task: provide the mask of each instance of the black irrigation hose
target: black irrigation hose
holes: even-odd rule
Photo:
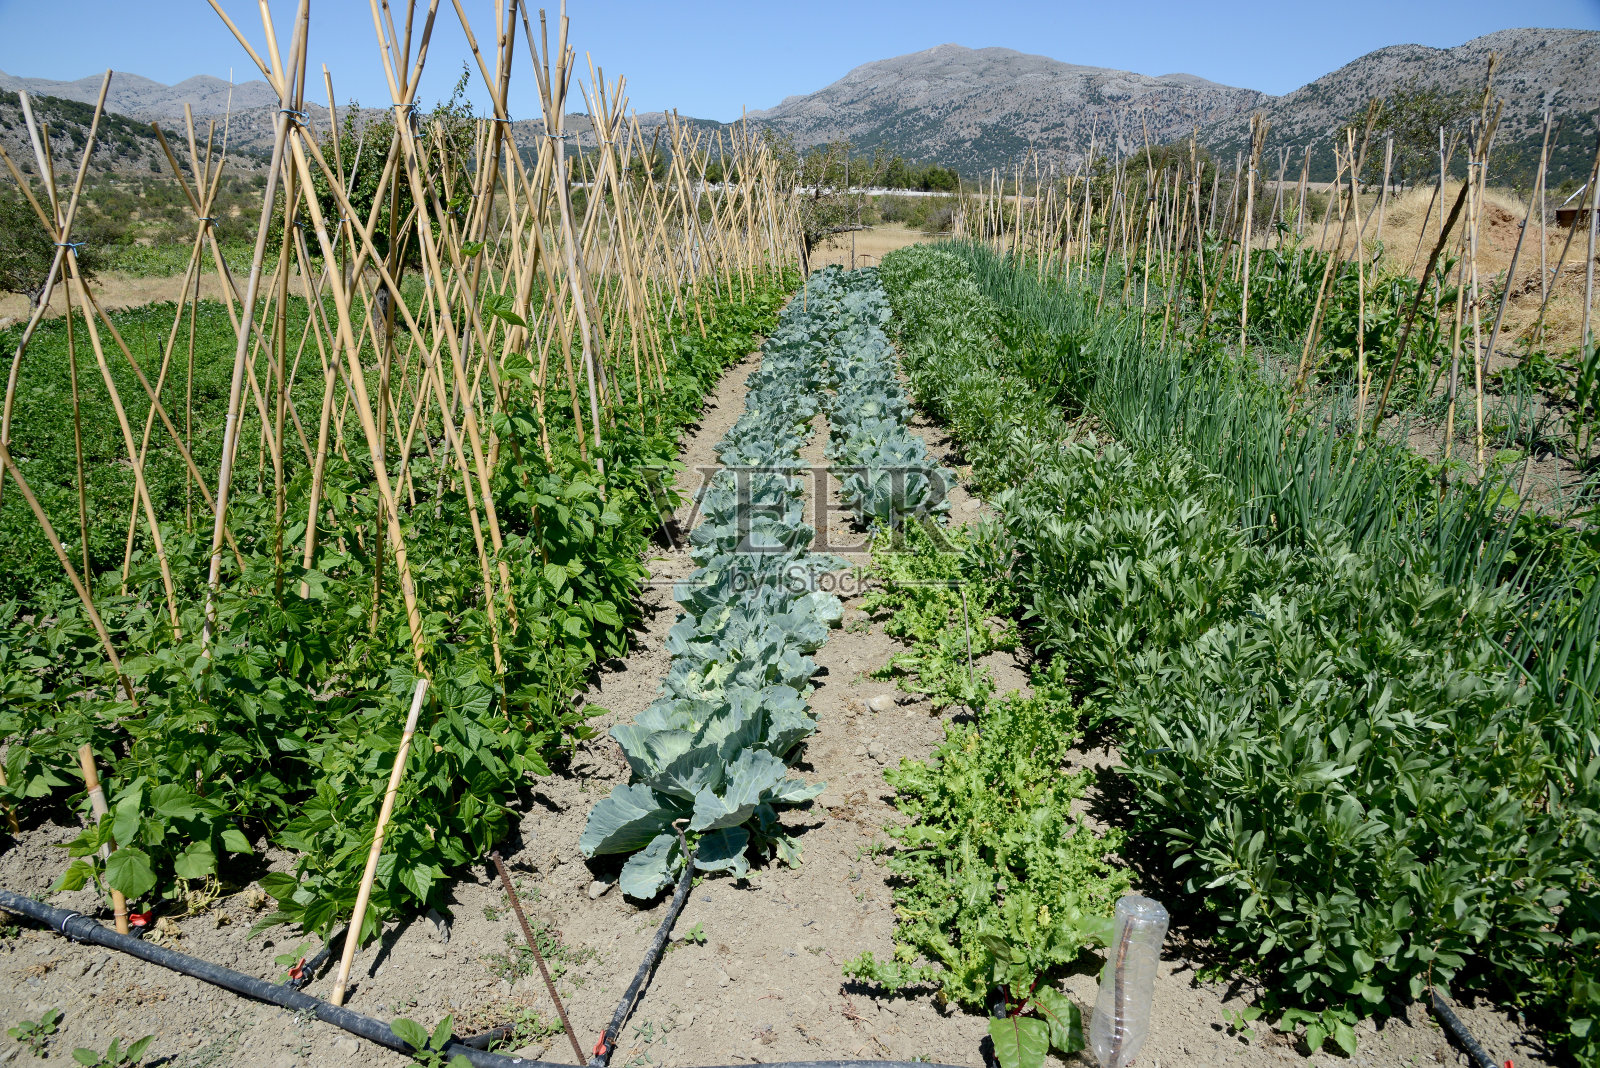
[[[689,854],[685,847],[686,861],[667,914],[657,931],[638,970],[593,1051],[587,1068],[607,1068],[616,1040],[651,974],[659,961],[674,924],[685,905],[693,882],[695,854]],[[679,830],[680,842],[684,839]]]
[[[517,1033],[517,1025],[504,1025],[458,1040],[464,1045],[477,1049],[485,1049],[492,1044],[510,1039]]]
[[[17,893],[0,888],[0,908],[33,919],[65,935],[71,941],[87,942],[122,952],[252,998],[296,1011],[313,1011],[317,1018],[382,1046],[408,1055],[413,1051],[383,1021],[339,1007],[318,998],[125,935],[120,934],[79,913],[58,909]],[[687,898],[693,871],[692,858],[679,882],[668,916],[606,1033],[613,1038],[625,1021],[651,967],[659,958],[666,936]],[[499,1037],[498,1029],[465,1041],[451,1040],[443,1052],[447,1058],[461,1055],[478,1068],[572,1068],[561,1064],[486,1052],[470,1043],[481,1041],[485,1046]],[[762,1068],[958,1068],[933,1062],[842,1060],[771,1062]],[[704,1066],[704,1068],[750,1068],[746,1065]]]
[[[255,999],[297,1011],[310,1011],[323,1021],[398,1052],[410,1054],[412,1048],[383,1021],[340,1007],[305,993],[120,934],[79,913],[58,909],[17,893],[0,888],[0,908],[40,921],[74,941],[88,942],[119,951]],[[451,1041],[443,1051],[448,1058],[460,1054],[478,1068],[570,1068],[549,1062],[503,1056]]]
[[[1477,1041],[1460,1018],[1442,998],[1437,988],[1430,987],[1430,995],[1431,1007],[1446,1028],[1464,1049],[1475,1068],[1498,1068],[1497,1064]]]

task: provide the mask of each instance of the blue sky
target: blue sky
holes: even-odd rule
[[[953,42],[973,47],[1003,46],[1071,62],[1157,75],[1179,71],[1274,93],[1284,93],[1373,49],[1398,42],[1448,46],[1512,25],[1600,29],[1600,0],[1348,0],[1340,4],[1147,1],[1142,4],[1002,0],[776,3],[709,1],[692,4],[636,0],[573,0],[569,9],[574,47],[590,52],[610,77],[627,73],[631,103],[641,111],[674,106],[687,115],[724,120],[821,87],[862,63]],[[243,80],[259,76],[205,0],[0,0],[0,69],[15,75],[72,79],[114,68],[171,83],[200,72]],[[388,101],[367,0],[312,0],[311,72],[329,65],[339,100]],[[451,0],[442,0],[421,99],[428,104],[447,92],[468,53]],[[535,92],[523,45],[514,68],[512,114],[518,118],[535,112]],[[223,6],[258,46],[263,38],[256,3],[223,0]],[[480,40],[491,35],[492,0],[462,0]],[[295,0],[272,0],[285,49]]]

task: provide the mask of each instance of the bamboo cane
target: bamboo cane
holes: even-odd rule
[[[393,810],[423,703],[429,684],[427,678],[418,678],[410,707],[378,816],[362,879],[345,939],[341,959],[329,1001],[338,1007],[344,1003],[355,952],[361,941],[361,935],[382,850],[385,831]]]
[[[1591,215],[1595,208],[1600,205],[1595,196],[1596,186],[1600,179],[1600,136],[1597,136],[1595,152],[1588,175],[1588,179],[1580,193],[1574,223],[1570,226],[1554,271],[1552,275],[1552,283],[1546,290],[1541,300],[1540,311],[1530,337],[1536,339],[1542,337],[1543,326],[1548,307],[1554,292],[1554,281],[1559,278],[1577,231],[1578,223],[1584,216],[1585,205],[1589,205]]]
[[[1501,329],[1516,275],[1517,264],[1538,199],[1536,195],[1530,198],[1530,203],[1519,231],[1502,289],[1498,308],[1490,333],[1488,348],[1485,359],[1492,357]],[[1551,118],[1547,110],[1544,125],[1544,140],[1535,179],[1535,191],[1542,189],[1549,160]],[[1482,458],[1480,454],[1480,468],[1482,467]],[[1483,447],[1480,440],[1480,453]]]
[[[222,547],[234,472],[234,453],[240,432],[242,391],[255,316],[255,305],[277,189],[290,127],[288,86],[276,83],[281,109],[275,119],[274,145],[267,175],[255,247],[242,304],[242,324],[238,334],[223,435],[222,458],[218,476],[212,539],[202,633],[202,651],[208,655],[217,623],[216,601],[220,588]],[[265,75],[267,68],[215,0],[207,0]],[[302,12],[306,11],[309,0],[299,0]]]
[[[86,743],[78,748],[78,755],[80,767],[96,823],[100,824],[109,811],[106,799],[98,777],[91,745]],[[120,890],[110,888],[116,929],[119,934],[126,935],[130,933],[128,909],[126,899]],[[115,843],[107,843],[98,851],[102,861],[106,861],[115,847]]]

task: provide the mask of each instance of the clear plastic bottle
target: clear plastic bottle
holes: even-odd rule
[[[1112,938],[1100,980],[1096,1004],[1090,1027],[1090,1045],[1101,1068],[1126,1068],[1139,1052],[1148,1036],[1154,985],[1169,919],[1167,911],[1157,900],[1130,894],[1117,901]]]

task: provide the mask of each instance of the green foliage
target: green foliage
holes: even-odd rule
[[[73,1052],[73,1060],[87,1068],[134,1068],[143,1063],[143,1054],[154,1039],[154,1035],[148,1035],[122,1048],[120,1039],[114,1038],[104,1054],[89,1048],[76,1048]]]
[[[274,963],[282,970],[276,982],[283,983],[300,977],[299,973],[306,959],[306,955],[310,945],[310,942],[300,942],[291,951],[274,955]]]
[[[1042,1068],[1047,1053],[1052,1049],[1065,1058],[1085,1047],[1081,1011],[1077,1004],[1053,988],[1046,986],[1034,990],[1026,1003],[1003,1017],[990,1017],[987,1027],[1000,1068]],[[1023,1013],[1038,1013],[1034,1017]],[[997,946],[997,954],[1004,948]]]
[[[481,958],[494,976],[513,983],[536,972],[538,958],[520,934],[507,931],[504,936],[505,953],[490,953]],[[552,978],[559,979],[565,974],[570,966],[581,963],[593,955],[592,950],[574,948],[562,940],[560,931],[550,924],[533,921],[534,938]]]
[[[20,196],[0,195],[0,292],[26,295],[31,303],[36,303],[42,290],[54,251],[53,244],[36,215]]]
[[[1032,696],[997,695],[986,672],[966,673],[964,637],[971,632],[975,652],[999,647],[1007,637],[986,621],[1008,607],[1003,583],[969,581],[994,569],[985,555],[994,544],[912,525],[898,545],[881,538],[874,548],[874,573],[883,583],[863,607],[889,616],[884,630],[911,639],[912,653],[893,662],[893,669],[908,673],[902,685],[928,694],[937,706],[960,702],[973,712],[972,722],[948,724],[944,741],[927,761],[908,761],[885,773],[908,824],[889,830],[898,845],[886,861],[897,878],[896,954],[884,962],[867,953],[846,965],[846,974],[895,990],[919,983],[936,983],[943,997],[972,1008],[983,1008],[993,986],[1004,991],[1013,1014],[1038,1001],[1050,975],[1072,964],[1086,946],[1104,943],[1115,899],[1128,888],[1128,875],[1103,861],[1121,835],[1096,836],[1070,807],[1082,795],[1087,775],[1060,771],[1070,749],[1080,740],[1077,713],[1059,679],[1037,675]],[[996,1049],[1024,1034],[1008,1023]]]
[[[284,555],[275,553],[271,468],[243,458],[230,510],[240,538],[238,557],[227,551],[214,642],[205,656],[200,643],[210,524],[198,493],[186,525],[184,468],[158,420],[146,465],[176,582],[180,637],[168,619],[159,571],[142,527],[124,592],[119,571],[133,489],[115,420],[85,422],[91,580],[97,604],[140,701],[135,711],[108,674],[98,639],[14,488],[0,505],[0,529],[11,551],[0,575],[0,739],[6,743],[4,800],[25,811],[53,805],[79,786],[74,750],[88,741],[99,760],[113,816],[78,836],[62,888],[97,884],[145,901],[180,896],[191,881],[241,878],[240,857],[271,845],[293,853],[293,868],[262,880],[278,907],[264,923],[290,922],[323,934],[350,913],[415,677],[409,630],[391,559],[372,552],[379,528],[370,461],[363,453],[329,456],[318,550],[310,569],[299,565],[311,471],[291,453],[286,461]],[[502,447],[492,480],[517,623],[500,618],[504,674],[494,671],[481,574],[461,492],[424,496],[401,516],[421,603],[432,688],[390,827],[363,937],[404,909],[439,903],[442,879],[508,833],[511,803],[528,779],[564,759],[599,709],[572,705],[597,661],[625,652],[639,611],[635,603],[680,429],[695,416],[706,388],[772,323],[784,286],[777,280],[708,309],[707,333],[668,331],[667,389],[644,412],[623,408],[602,449],[580,456],[570,415],[551,405],[547,462],[536,424],[534,373],[525,355],[512,354],[503,382],[508,400],[496,427]],[[76,559],[75,453],[63,329],[47,323],[23,364],[27,418],[18,420],[12,447],[21,468]],[[196,464],[216,470],[233,332],[220,305],[203,303],[197,323],[194,414]],[[171,306],[114,316],[136,354],[164,343]],[[133,425],[140,426],[148,409],[130,372],[113,367]],[[418,488],[442,483],[438,460],[418,454],[412,466]],[[320,405],[321,380],[309,380],[308,406]],[[291,331],[304,321],[304,302],[290,306]],[[97,848],[114,841],[119,847],[102,863]],[[610,473],[602,496],[597,463]]]
[[[50,1009],[45,1012],[38,1021],[24,1020],[7,1030],[8,1036],[13,1037],[35,1057],[42,1057],[46,1056],[50,1041],[57,1034],[62,1013],[57,1009]]]
[[[187,268],[192,247],[187,243],[174,240],[150,244],[118,242],[105,245],[97,260],[103,271],[114,271],[134,277],[166,278],[182,275]],[[221,245],[223,261],[235,278],[248,275],[254,254],[253,245],[237,239],[231,239]],[[263,260],[263,271],[269,275],[276,268],[277,252],[270,247]],[[215,274],[214,261],[208,251],[201,260],[200,270],[204,274]]]
[[[1347,1057],[1356,1054],[1357,1040],[1353,1027],[1358,1018],[1358,1014],[1350,1010],[1330,1007],[1315,1012],[1303,1009],[1289,1009],[1284,1012],[1277,1025],[1280,1030],[1291,1031],[1302,1024],[1305,1029],[1305,1042],[1310,1053],[1317,1053],[1330,1037]]]
[[[873,573],[883,584],[865,595],[860,606],[865,613],[888,613],[883,632],[903,640],[911,649],[893,654],[879,676],[897,679],[900,689],[923,696],[938,710],[955,703],[974,710],[990,702],[994,687],[988,669],[977,661],[995,651],[1016,649],[1018,642],[1017,628],[1009,616],[1015,606],[994,557],[996,531],[992,526],[948,531],[922,524],[909,524],[893,538],[880,538],[874,545]],[[990,624],[990,617],[1005,618],[1003,627]]]
[[[917,164],[906,161],[902,156],[894,155],[881,168],[881,177],[877,180],[882,187],[932,192],[955,193],[960,185],[960,175],[954,168],[942,166],[936,163]]]
[[[1465,121],[1476,112],[1480,96],[1474,88],[1447,90],[1433,84],[1425,84],[1414,74],[1381,100],[1372,136],[1372,144],[1378,148],[1376,163],[1380,180],[1383,163],[1381,150],[1386,136],[1393,138],[1392,181],[1413,184],[1426,183],[1439,174],[1439,130],[1464,133]],[[1366,110],[1364,106],[1358,114],[1352,115],[1336,134],[1336,139],[1342,143],[1346,129],[1353,129],[1359,142],[1366,127]]]
[[[57,249],[54,242],[29,204],[21,197],[8,192],[0,195],[0,293],[22,294],[34,305],[40,299]],[[93,279],[102,262],[97,252],[77,249],[78,270],[85,279]],[[57,285],[62,283],[70,276],[64,260],[57,274]]]
[[[908,227],[919,229],[927,233],[940,233],[949,231],[959,208],[959,199],[953,196],[901,196],[887,194],[878,196],[875,205],[879,219],[885,222],[901,223]]]
[[[1354,452],[1315,410],[1300,423],[1284,416],[1284,398],[1241,368],[1139,345],[1136,328],[1094,318],[1094,294],[1064,293],[973,248],[953,253],[919,247],[889,256],[883,267],[915,391],[950,422],[1004,516],[1004,550],[1028,637],[1088,719],[1116,730],[1136,798],[1131,826],[1146,847],[1165,851],[1212,916],[1219,942],[1276,976],[1276,994],[1304,1008],[1308,1042],[1354,1040],[1347,1023],[1436,983],[1507,989],[1511,1001],[1534,1006],[1580,1060],[1594,1062],[1597,977],[1600,763],[1592,699],[1568,680],[1589,679],[1596,636],[1596,594],[1558,561],[1502,572],[1516,530],[1494,507],[1499,485],[1445,492],[1399,449],[1375,443]],[[1034,381],[1026,355],[995,344],[1012,316],[1075,340],[1069,374]],[[1074,433],[1056,405],[1065,392],[1116,440]]]
[[[1362,352],[1368,372],[1380,385],[1394,363],[1405,321],[1419,283],[1406,275],[1380,272],[1370,268],[1363,274],[1351,263],[1336,264],[1317,326],[1316,366],[1319,373],[1341,382],[1353,378]],[[1283,354],[1288,362],[1297,362],[1313,319],[1330,254],[1306,245],[1287,244],[1272,248],[1254,249],[1251,256],[1249,324],[1251,343]],[[1447,368],[1451,341],[1447,320],[1438,309],[1452,307],[1456,297],[1453,260],[1445,257],[1436,268],[1407,340],[1404,366],[1397,371],[1396,380],[1403,394],[1413,398],[1430,395]],[[1237,339],[1243,290],[1242,278],[1229,271],[1203,281],[1198,270],[1187,275],[1186,298],[1198,309],[1207,303],[1202,286],[1212,286],[1210,319],[1200,329],[1215,345]],[[1206,264],[1218,262],[1224,250],[1220,242],[1206,247]]]
[[[452,1038],[453,1016],[446,1015],[431,1033],[423,1026],[407,1018],[399,1018],[391,1022],[391,1031],[411,1047],[413,1059],[427,1068],[469,1068],[470,1063],[464,1055],[457,1054],[447,1060],[443,1052]]]
[[[490,1044],[491,1051],[513,1051],[528,1045],[543,1044],[553,1037],[564,1033],[559,1019],[547,1018],[532,1008],[523,1008],[518,1010],[509,1025],[513,1029],[503,1038]]]
[[[65,318],[42,321],[20,367],[11,450],[20,469],[68,548],[75,567],[82,571],[71,367]],[[86,321],[80,311],[73,318],[91,573],[120,571],[135,480],[120,427],[88,341]],[[189,374],[186,351],[175,354],[163,402],[182,435],[186,427],[185,396],[193,390],[192,456],[201,472],[215,472],[221,457],[221,442],[236,336],[224,304],[202,300],[195,318],[196,346],[193,375]],[[6,563],[0,570],[0,601],[15,599],[31,605],[50,586],[63,585],[60,565],[23,498],[8,487],[0,506],[0,538],[8,547]],[[185,517],[183,535],[205,504],[189,479],[178,448],[157,419],[145,459],[146,480],[158,515]],[[114,314],[113,320],[153,386],[177,306],[161,301]],[[150,409],[146,392],[101,325],[112,381],[125,407],[137,442]],[[303,404],[320,405],[321,382],[304,375],[295,396]],[[304,325],[307,305],[295,300],[287,317],[291,331]],[[20,326],[0,331],[0,347],[12,352],[20,338]],[[259,485],[254,475],[256,456],[250,455],[251,476],[244,489]]]
[[[418,240],[412,188],[408,182],[386,183],[385,166],[396,132],[394,108],[364,113],[351,101],[338,134],[323,133],[318,147],[323,161],[342,179],[342,188],[362,227],[372,222],[373,245],[380,255],[391,259],[391,269],[421,266],[421,246]],[[477,119],[465,91],[471,80],[464,66],[449,99],[438,102],[430,113],[417,112],[413,129],[419,151],[418,164],[425,178],[426,210],[436,234],[443,221],[441,214],[464,215],[470,200],[473,179],[463,165],[474,144]],[[345,213],[321,167],[312,167],[312,184],[320,211],[331,229]],[[393,190],[393,195],[382,203],[374,203],[383,190]],[[309,241],[309,249],[317,258],[322,254],[318,242]],[[282,230],[281,208],[273,228]]]
[[[787,864],[799,863],[799,848],[778,823],[776,807],[807,802],[823,787],[787,777],[786,756],[816,729],[806,702],[816,665],[810,658],[842,615],[838,598],[818,588],[818,577],[843,565],[839,558],[808,552],[814,532],[803,520],[802,481],[792,475],[830,379],[839,388],[831,406],[835,435],[833,453],[861,467],[864,479],[844,488],[862,518],[891,521],[929,506],[926,479],[920,495],[877,491],[871,473],[885,462],[871,450],[905,440],[898,386],[881,361],[888,349],[880,325],[889,312],[874,278],[827,269],[807,280],[804,300],[790,302],[763,348],[763,365],[748,379],[745,412],[715,448],[723,464],[701,498],[702,522],[689,535],[697,570],[674,591],[685,611],[666,642],[673,659],[659,698],[634,719],[611,730],[631,766],[631,779],[593,807],[579,844],[585,855],[632,853],[618,880],[626,895],[648,899],[664,888],[687,861],[675,824],[694,834],[695,867],[744,877],[748,845],[769,845]]]

